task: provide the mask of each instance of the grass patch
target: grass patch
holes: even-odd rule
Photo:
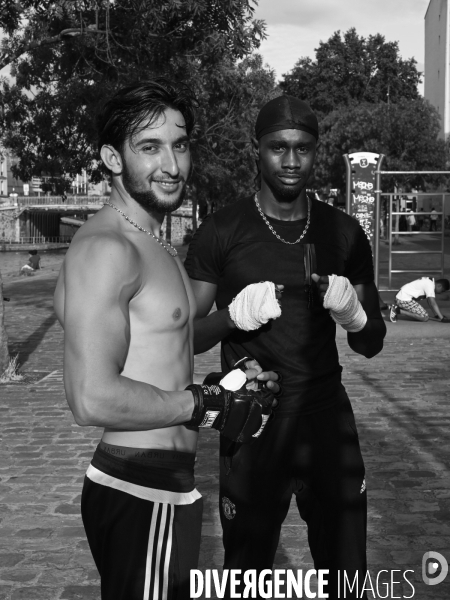
[[[23,375],[18,372],[19,367],[18,360],[18,355],[14,355],[16,356],[11,357],[8,365],[0,377],[0,384],[23,381],[24,378]]]

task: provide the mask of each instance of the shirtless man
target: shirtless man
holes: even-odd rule
[[[188,277],[173,247],[159,238],[163,215],[181,206],[190,169],[189,135],[195,120],[189,92],[162,79],[123,88],[106,104],[98,120],[99,146],[102,161],[111,174],[112,186],[111,201],[77,232],[63,263],[55,294],[55,311],[65,331],[64,382],[68,402],[78,425],[104,427],[103,435],[86,475],[82,497],[82,516],[90,547],[101,577],[102,600],[189,599],[189,570],[197,566],[201,527],[202,499],[195,487],[193,471],[199,426],[212,426],[231,437],[248,439],[260,432],[274,400],[267,388],[277,384],[268,383],[265,391],[227,392],[223,387],[193,385],[193,322],[195,303]],[[256,415],[250,431],[237,422],[247,410]],[[246,374],[264,381],[273,376],[257,367]]]

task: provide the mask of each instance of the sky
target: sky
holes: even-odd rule
[[[405,59],[414,57],[418,64],[418,70],[423,72],[424,64],[424,18],[430,0],[259,0],[254,17],[266,21],[268,39],[263,42],[259,50],[267,64],[275,70],[278,80],[285,73],[292,69],[298,58],[306,56],[315,57],[314,49],[318,46],[320,41],[327,41],[336,30],[344,32],[355,26],[358,35],[365,37],[379,33],[385,36],[386,41],[398,41],[401,56]],[[420,90],[423,94],[423,83]]]

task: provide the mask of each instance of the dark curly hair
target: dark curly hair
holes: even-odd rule
[[[440,279],[435,280],[435,285],[439,284],[442,286],[443,290],[444,291],[448,291],[450,288],[450,283],[448,279],[442,278]]]
[[[99,151],[105,143],[112,146],[121,153],[125,142],[164,113],[167,108],[172,108],[181,112],[185,120],[187,133],[190,134],[195,124],[195,110],[197,103],[191,90],[187,85],[173,82],[164,77],[159,77],[151,80],[138,82],[118,90],[103,106],[97,118],[98,147]]]

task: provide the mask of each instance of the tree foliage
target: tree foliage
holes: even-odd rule
[[[70,72],[103,74],[106,80],[124,77],[135,79],[142,69],[165,69],[167,62],[185,55],[212,63],[225,54],[241,58],[257,47],[264,34],[264,22],[253,19],[253,0],[20,0],[3,0],[0,23],[7,35],[0,58],[0,68],[11,62],[19,60],[24,53],[33,51],[32,62],[39,56],[55,60],[57,55],[62,59],[60,64]],[[36,49],[48,48],[47,55],[35,54]],[[32,77],[32,72],[28,69],[27,77]],[[42,75],[38,72],[36,76],[39,81]],[[22,61],[21,67],[27,67]]]
[[[231,62],[223,63],[211,73],[204,73],[202,78],[196,78],[196,94],[199,100],[198,123],[194,146],[194,168],[193,179],[201,204],[214,202],[216,206],[235,201],[238,197],[248,194],[253,188],[253,175],[255,168],[251,139],[254,134],[254,126],[259,109],[271,98],[282,93],[276,88],[274,73],[264,68],[260,55],[252,55],[236,65]],[[211,121],[212,114],[216,117]]]
[[[61,188],[71,183],[60,178],[62,174],[75,174],[85,168],[95,182],[103,176],[98,161],[95,134],[95,116],[103,100],[124,84],[162,74],[187,82],[199,99],[199,121],[195,136],[194,152],[196,165],[192,184],[204,204],[212,193],[219,194],[218,203],[225,203],[246,184],[239,177],[245,177],[236,160],[240,155],[242,164],[248,164],[250,154],[248,126],[258,108],[275,86],[273,72],[264,68],[259,57],[251,55],[265,35],[263,22],[253,19],[253,0],[91,0],[45,2],[24,0],[7,2],[9,10],[2,12],[0,24],[8,34],[0,54],[0,65],[11,61],[15,84],[3,83],[3,101],[5,112],[4,143],[21,159],[15,173],[25,180],[43,173],[51,175]],[[231,183],[237,173],[239,181]]]
[[[377,34],[365,38],[358,35],[355,29],[351,28],[342,35],[340,31],[335,32],[328,41],[320,43],[316,51],[316,60],[305,57],[299,59],[291,72],[284,75],[280,87],[287,93],[304,99],[321,115],[325,115],[339,107],[365,102],[370,103],[387,102],[396,103],[402,99],[414,100],[419,96],[417,86],[421,79],[421,74],[417,71],[415,59],[404,60],[399,56],[398,42],[386,42],[384,36]]]
[[[401,100],[395,104],[380,103],[376,104],[364,103],[336,109],[325,117],[321,123],[321,135],[315,174],[315,183],[322,188],[327,186],[343,189],[345,180],[345,169],[342,158],[342,154],[362,151],[375,152],[385,154],[384,169],[396,171],[421,170],[446,170],[446,146],[444,140],[438,139],[439,121],[436,110],[422,97],[415,100]],[[387,190],[399,185],[423,189],[427,187],[427,179],[421,176],[412,176],[396,178],[387,175],[383,179],[383,187]]]
[[[446,156],[444,141],[438,139],[440,129],[438,113],[419,95],[417,87],[421,80],[421,73],[417,71],[416,62],[413,58],[405,60],[400,56],[397,42],[387,42],[383,36],[378,34],[363,38],[352,28],[343,34],[338,30],[325,42],[321,42],[316,50],[315,60],[305,57],[299,59],[291,72],[284,75],[280,85],[284,92],[301,98],[309,103],[319,116],[320,142],[312,186],[345,189],[345,167],[342,154],[360,151],[367,151],[386,154],[385,164],[391,170],[445,170]],[[410,177],[407,185],[425,188],[430,184],[422,177]],[[383,177],[383,187],[391,187],[401,182]]]

